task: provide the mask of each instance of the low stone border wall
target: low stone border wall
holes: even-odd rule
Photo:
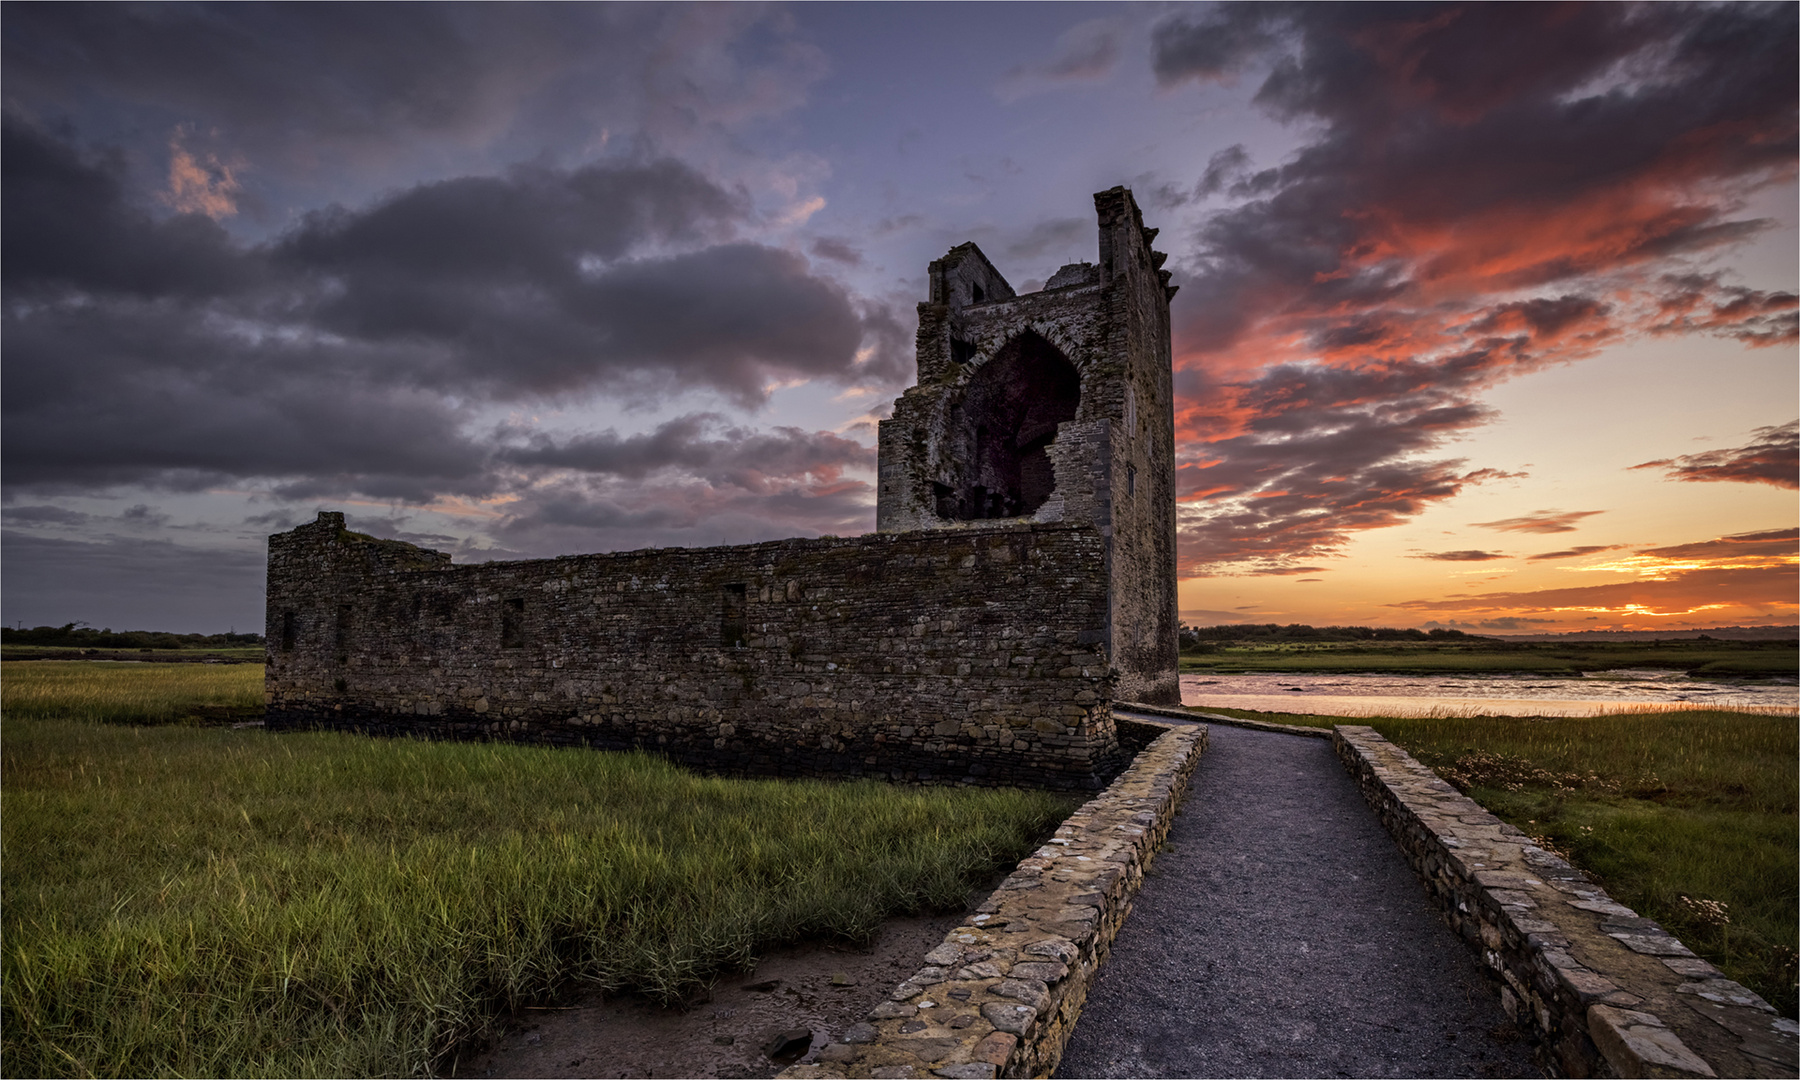
[[[785,1080],[833,1077],[941,1077],[954,1078],[1047,1076],[1056,1068],[1094,978],[1186,791],[1207,741],[1206,727],[1172,729],[1156,738],[1107,789],[1070,816],[1046,845],[1027,858],[979,907],[967,924],[950,932],[916,972],[839,1041],[821,1049],[816,1064],[794,1066],[779,1074]]]
[[[1123,702],[1114,702],[1114,710],[1124,710],[1174,718],[1194,722],[1216,723],[1267,731],[1321,738],[1331,738],[1332,731],[1328,728],[1281,724],[1265,721],[1227,716],[1221,714],[1197,712],[1183,708]]]
[[[1575,868],[1489,813],[1366,725],[1339,725],[1333,735],[1336,751],[1459,933],[1506,984],[1501,996],[1508,1012],[1542,1038],[1542,1065],[1570,1076],[1669,1076],[1793,1077],[1800,1068],[1796,1022],[1778,1016],[1762,998],[1729,979],[1654,922],[1617,903]]]

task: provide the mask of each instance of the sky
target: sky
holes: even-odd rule
[[[0,10],[0,213],[0,615],[8,623],[210,632],[261,628],[266,537],[338,508],[355,529],[451,552],[457,563],[872,531],[875,425],[914,376],[912,341],[929,261],[972,239],[1021,293],[1097,251],[1092,193],[1130,186],[1172,269],[1182,620],[1444,627],[1500,633],[1794,624],[1800,563],[1797,140],[1800,57],[1794,4],[1469,4],[81,5],[7,3]]]

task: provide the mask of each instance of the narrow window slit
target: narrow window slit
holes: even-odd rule
[[[721,594],[720,639],[723,646],[731,648],[743,647],[747,633],[746,610],[746,585],[742,583],[733,583],[722,586]]]
[[[508,598],[502,608],[501,647],[511,649],[524,647],[523,611],[524,603],[523,598]]]

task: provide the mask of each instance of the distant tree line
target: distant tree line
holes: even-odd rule
[[[1452,629],[1436,628],[1430,630],[1359,626],[1338,626],[1316,627],[1304,624],[1271,624],[1228,624],[1200,627],[1181,626],[1180,631],[1181,648],[1189,649],[1220,642],[1243,642],[1276,643],[1283,642],[1484,640],[1479,636]]]
[[[74,648],[186,649],[254,646],[263,643],[263,636],[257,633],[185,634],[139,630],[115,632],[109,628],[99,630],[71,622],[60,627],[40,626],[28,629],[0,627],[0,644]]]

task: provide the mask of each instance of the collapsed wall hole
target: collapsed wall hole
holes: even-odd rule
[[[933,483],[937,515],[950,520],[973,520],[1016,517],[1033,513],[1051,496],[1056,483],[1046,447],[1055,439],[1058,424],[1075,417],[1080,399],[1080,376],[1074,366],[1052,343],[1029,330],[1010,341],[972,374],[961,401],[952,409],[948,445],[941,471],[946,482]]]
[[[746,604],[747,590],[745,583],[724,584],[721,594],[720,639],[723,646],[731,648],[742,647],[747,634]]]

